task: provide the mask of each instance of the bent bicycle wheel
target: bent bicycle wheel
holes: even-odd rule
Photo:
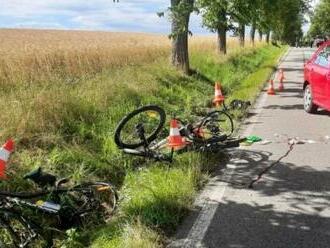
[[[69,193],[74,201],[70,203],[72,203],[75,210],[75,215],[78,216],[85,225],[91,222],[100,222],[100,214],[104,221],[111,217],[117,206],[118,196],[114,186],[109,183],[103,182],[96,182],[94,183],[87,183],[74,187]]]
[[[50,239],[47,240],[41,233],[41,228],[37,226],[20,215],[16,213],[9,210],[0,210],[0,248],[9,248],[16,247],[14,248],[27,247],[34,247],[38,248],[51,247],[52,245],[52,240]]]
[[[147,143],[150,143],[155,140],[157,136],[164,126],[165,121],[166,117],[165,111],[157,105],[149,105],[137,109],[132,112],[123,118],[118,125],[115,131],[115,135],[114,139],[117,146],[122,149],[125,148],[134,149],[144,145],[145,142],[141,139],[139,132],[137,130],[138,127],[143,127],[144,135]]]
[[[196,142],[204,143],[221,142],[228,138],[233,134],[234,130],[234,124],[232,119],[230,115],[224,111],[213,111],[201,120],[198,125],[195,126],[193,130],[194,131],[193,140]]]

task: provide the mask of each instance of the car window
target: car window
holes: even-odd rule
[[[330,47],[328,46],[326,47],[320,52],[315,61],[315,64],[319,65],[323,67],[329,67],[330,63],[329,64],[330,60]]]

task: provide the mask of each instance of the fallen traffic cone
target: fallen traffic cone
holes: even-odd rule
[[[186,146],[185,138],[181,136],[178,126],[178,123],[176,119],[172,119],[170,123],[170,135],[168,138],[168,146],[175,150],[180,149]]]
[[[11,154],[14,148],[14,144],[13,140],[10,139],[1,147],[0,152],[0,179],[6,179],[6,172],[5,174],[6,169],[6,165]]]
[[[224,102],[225,98],[222,93],[221,87],[220,83],[216,82],[215,85],[215,97],[213,101],[214,105],[217,107],[219,106]]]
[[[279,86],[278,90],[281,91],[285,90],[284,89],[284,78],[285,80],[283,69],[280,69],[279,76]]]
[[[275,95],[276,94],[274,88],[274,81],[272,80],[270,80],[270,85],[268,91],[267,90],[268,95]]]

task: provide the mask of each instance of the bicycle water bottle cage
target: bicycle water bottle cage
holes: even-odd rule
[[[56,178],[55,176],[47,173],[42,172],[42,168],[40,166],[39,168],[25,175],[25,176],[22,178],[31,180],[35,183],[40,187],[42,188],[48,186],[55,186]]]

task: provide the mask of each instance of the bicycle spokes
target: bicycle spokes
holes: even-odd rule
[[[138,143],[142,142],[145,143],[147,139],[147,137],[154,133],[159,125],[160,121],[160,118],[157,112],[153,111],[147,111],[135,116],[125,125],[125,129],[124,127],[121,132],[121,136],[122,142],[127,143]]]

